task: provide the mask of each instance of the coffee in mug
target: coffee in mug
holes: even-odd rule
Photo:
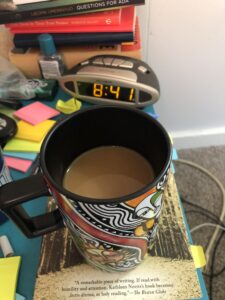
[[[79,195],[85,197],[101,199],[115,198],[131,194],[143,188],[154,179],[154,172],[152,167],[148,161],[144,157],[134,150],[125,147],[117,146],[100,146],[102,147],[97,147],[85,152],[76,158],[71,164],[66,172],[63,181],[63,186],[71,192]]]

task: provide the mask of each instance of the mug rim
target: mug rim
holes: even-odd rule
[[[172,158],[172,147],[171,140],[168,133],[159,121],[147,113],[143,111],[136,109],[127,107],[123,107],[112,105],[97,105],[82,109],[68,116],[56,123],[46,136],[42,144],[40,151],[40,162],[41,170],[48,184],[48,181],[52,187],[53,186],[55,190],[65,196],[69,199],[73,201],[79,201],[84,203],[95,204],[106,204],[120,203],[128,201],[136,198],[144,194],[150,190],[157,185],[160,180],[167,172],[170,166]],[[137,191],[120,197],[99,199],[100,198],[92,198],[73,193],[66,189],[61,185],[56,182],[52,177],[47,168],[45,160],[45,154],[48,143],[51,138],[61,125],[76,117],[77,115],[84,114],[88,111],[98,110],[101,109],[120,109],[134,112],[140,115],[146,119],[151,120],[160,130],[164,136],[167,145],[168,151],[165,164],[163,170],[148,184],[144,187]]]

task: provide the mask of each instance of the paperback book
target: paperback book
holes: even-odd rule
[[[10,11],[0,11],[0,24],[12,23],[21,22],[32,20],[44,19],[48,18],[57,17],[68,16],[106,10],[120,8],[124,6],[137,5],[141,5],[145,4],[145,0],[51,0],[49,1],[23,4],[17,6],[17,9]]]
[[[57,47],[62,46],[84,45],[97,44],[109,44],[109,45],[122,43],[123,42],[132,42],[134,39],[134,32],[112,32],[108,33],[104,32],[93,33],[53,33],[52,35],[54,42]],[[39,47],[38,36],[40,34],[15,34],[14,39],[13,39],[15,47],[20,48]]]
[[[108,273],[100,271],[86,264],[81,256],[76,249],[66,228],[57,232],[44,236],[39,267],[34,296],[34,300],[38,300],[57,299],[62,300],[67,299],[82,300],[117,300],[148,300],[163,299],[167,300],[182,299],[208,299],[201,273],[195,267],[194,261],[189,249],[190,244],[173,175],[171,173],[165,193],[162,216],[154,247],[150,249],[145,261],[135,269],[128,272],[122,272]],[[49,208],[54,210],[54,204],[50,201]]]
[[[96,26],[111,25],[119,25],[121,20],[121,13],[122,9],[116,9],[93,13],[77,15],[69,17],[57,18],[46,19],[34,21],[31,21],[6,24],[7,27],[11,29],[12,32],[19,33],[20,30],[26,30],[29,28],[55,27],[68,26],[85,26],[92,25]]]
[[[26,26],[15,26],[17,24],[6,26],[10,28],[11,32],[16,34],[39,33],[71,33],[104,32],[134,32],[136,16],[136,10],[134,6],[130,6],[132,7],[127,7],[122,9],[121,17],[120,19],[120,23],[116,24],[102,24],[102,26],[97,25],[93,24],[88,24],[88,21],[86,25],[79,24],[72,24],[71,19],[67,24],[67,20],[62,19],[54,24],[54,19],[50,19],[48,22],[48,25],[41,25],[42,21],[38,21],[34,24],[30,24]],[[86,20],[87,20],[90,17],[86,16]],[[96,14],[88,14],[91,16]],[[39,23],[40,25],[36,24]]]

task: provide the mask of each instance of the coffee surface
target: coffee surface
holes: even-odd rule
[[[131,149],[119,146],[102,146],[90,150],[77,157],[71,164],[65,174],[63,182],[63,187],[73,193],[86,197],[98,199],[106,199],[119,197],[127,195],[137,191],[149,184],[154,178],[154,173],[152,168],[148,161],[143,156]]]

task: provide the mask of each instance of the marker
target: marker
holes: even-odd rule
[[[0,236],[0,246],[2,250],[3,254],[5,258],[8,257],[12,257],[14,254],[14,252],[10,243],[7,237],[8,236],[3,235],[5,236]]]

